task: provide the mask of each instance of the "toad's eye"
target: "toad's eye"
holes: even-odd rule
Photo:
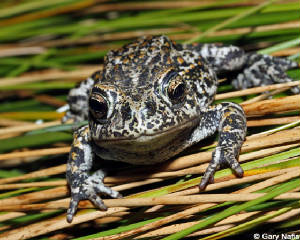
[[[177,72],[171,71],[167,73],[164,79],[164,84],[165,92],[172,103],[176,104],[181,102],[184,98],[186,93],[186,87],[185,83],[182,79],[181,76],[179,76]]]
[[[108,103],[107,101],[102,95],[98,94],[92,94],[91,98],[89,100],[89,109],[91,113],[96,120],[102,120],[107,119],[108,111]]]

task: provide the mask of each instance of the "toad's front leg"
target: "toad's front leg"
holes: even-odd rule
[[[209,182],[212,183],[214,180],[214,173],[222,166],[228,165],[234,171],[237,176],[242,177],[243,175],[243,171],[237,160],[240,150],[246,135],[246,118],[243,109],[239,105],[232,103],[226,102],[211,107],[204,114],[199,125],[192,135],[192,141],[195,142],[199,141],[217,131],[219,132],[219,137],[217,146],[212,156],[212,159],[203,177],[199,186],[200,190],[204,190]]]
[[[107,209],[102,200],[97,194],[102,193],[110,196],[114,198],[118,198],[122,196],[117,192],[108,187],[103,184],[103,180],[105,176],[104,172],[100,169],[91,175],[88,174],[91,168],[94,155],[92,149],[92,142],[88,126],[84,126],[76,131],[74,134],[74,138],[69,157],[66,174],[67,180],[70,186],[71,194],[71,198],[69,208],[67,212],[67,220],[69,223],[72,222],[75,213],[77,209],[78,204],[80,200],[88,199],[93,202],[93,204],[100,208],[102,211]]]

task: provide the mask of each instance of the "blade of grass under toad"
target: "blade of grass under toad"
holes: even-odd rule
[[[23,174],[21,170],[16,169],[10,170],[6,170],[0,169],[0,178],[4,178],[13,177],[19,176]]]
[[[284,130],[290,129],[295,127],[299,125],[300,123],[300,121],[297,121],[287,124],[276,127],[275,128],[268,131],[265,131],[264,134],[266,133],[271,134]]]
[[[273,165],[271,165],[272,171],[276,169],[279,169],[274,166],[276,165],[278,167],[279,165],[281,170],[282,169],[286,167],[290,167],[299,166],[299,159],[297,160],[290,160],[290,161],[283,163],[286,165],[284,166],[280,165],[280,163],[277,163]],[[235,202],[224,202],[226,203],[219,204],[216,206],[205,210],[202,212],[206,212],[207,210],[211,210],[226,206],[230,207],[229,206],[237,203]],[[295,179],[292,180],[288,182],[288,184],[292,184],[296,181],[297,182],[300,180]],[[266,172],[265,170],[269,167],[264,167],[260,169],[265,169],[262,171]],[[278,188],[280,188],[282,184],[277,185],[279,186],[275,186]],[[256,204],[252,206],[256,206],[260,204]],[[250,207],[244,210],[249,210],[247,209],[252,207]]]
[[[206,209],[203,211],[199,212],[199,214],[204,214],[205,216],[205,212],[210,211],[213,209],[216,209],[216,212],[220,212],[221,211],[215,208],[221,207],[226,205],[227,206],[234,204],[236,203],[234,202],[227,202],[223,204],[219,204],[215,207]],[[289,183],[283,183],[286,185],[294,184],[295,182],[299,183],[299,179],[294,179],[294,180],[287,182]],[[281,184],[276,188],[280,189],[282,186],[282,184]],[[298,201],[297,201],[293,203],[290,204],[298,204]],[[111,236],[114,238],[112,239],[117,239],[116,236]],[[248,208],[251,208],[249,207],[244,209],[246,212]],[[255,204],[252,206],[256,206],[259,204]],[[211,213],[210,214],[211,216]]]
[[[265,195],[254,200],[249,201],[242,204],[236,205],[222,211],[222,212],[215,214],[211,216],[207,219],[200,222],[182,231],[180,231],[165,238],[162,239],[164,240],[175,240],[180,239],[198,230],[200,230],[210,225],[220,221],[230,216],[238,213],[249,207],[254,206],[258,204],[274,198],[275,197],[283,193],[290,191],[299,187],[300,183],[300,179],[296,179],[298,180],[291,184],[290,183],[286,183],[277,188]]]
[[[3,193],[0,194],[0,199],[3,199],[12,197],[20,195],[23,193],[26,193],[34,191],[37,191],[41,188],[35,187],[30,187],[32,188],[17,189],[19,190],[11,191]]]
[[[271,186],[267,187],[263,189],[261,189],[255,192],[256,193],[266,193],[271,191],[275,188],[280,186],[281,183],[277,184],[275,184]],[[288,181],[291,182],[295,181],[295,179],[291,179],[291,180]]]
[[[300,225],[300,221],[299,216],[294,217],[297,219],[293,219],[281,224],[277,227],[276,228],[284,229],[296,226],[299,226]]]
[[[280,206],[281,208],[287,205],[287,201],[273,201],[271,202],[264,202],[248,208],[244,211],[250,212],[255,211],[261,211],[268,210],[268,208],[276,206]],[[299,159],[297,160],[290,160],[292,161],[287,164],[284,164],[284,167],[283,165],[279,163],[271,165],[271,169],[270,173],[274,169],[279,166],[281,170],[282,169],[287,168],[291,166],[292,167],[299,166]],[[210,210],[220,208],[228,207],[228,206],[236,204],[236,202],[232,201],[226,201],[228,202],[221,203],[206,210]],[[273,183],[275,184],[266,188],[268,189],[262,189],[254,192],[257,193],[267,193],[271,191],[275,188],[279,187],[283,184],[281,183],[277,184]],[[286,181],[291,183],[295,181],[297,179],[292,179],[288,181]]]
[[[12,226],[15,228],[16,228],[21,225],[28,224],[35,221],[41,221],[44,219],[46,219],[57,215],[58,214],[62,213],[63,210],[57,210],[53,211],[49,211],[40,213],[36,213],[28,214],[24,216],[22,216],[2,222],[0,224],[1,227],[8,226]]]
[[[297,203],[289,204],[292,206],[287,206],[276,211],[271,213],[265,214],[255,219],[238,225],[227,230],[216,233],[207,237],[202,238],[202,240],[214,240],[230,236],[247,230],[257,226],[266,222],[271,219],[275,218],[275,217],[283,214],[290,211],[291,210],[297,208],[299,208],[299,200]]]
[[[86,240],[96,238],[113,235],[123,232],[132,230],[133,229],[141,227],[149,223],[155,222],[156,221],[162,219],[162,217],[158,217],[149,220],[141,221],[137,223],[126,225],[126,223],[122,226],[118,227],[114,229],[103,231],[99,233],[94,234],[85,236],[83,237],[73,239],[75,240]]]
[[[247,175],[253,175],[269,171],[272,171],[284,168],[287,164],[292,163],[290,167],[299,165],[299,159],[283,162],[278,165],[272,165],[265,167],[260,167],[267,164],[271,164],[288,158],[298,156],[300,151],[300,148],[296,148],[294,149],[280,153],[260,159],[246,163],[241,164],[242,167]],[[183,183],[179,183],[167,186],[162,188],[149,191],[144,193],[140,193],[132,195],[131,197],[156,197],[160,196],[177,191],[189,188],[190,187],[198,185],[200,183],[201,177],[196,177]],[[229,169],[224,169],[216,172],[215,175],[215,179],[216,179],[232,175],[232,171]]]
[[[122,231],[122,229],[120,230],[119,228],[119,231]],[[299,161],[297,164],[299,165]]]

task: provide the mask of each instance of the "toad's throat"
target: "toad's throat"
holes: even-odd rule
[[[180,145],[180,142],[186,141],[187,137],[191,132],[194,127],[196,126],[199,121],[199,118],[194,118],[182,124],[172,127],[162,132],[158,132],[153,134],[140,134],[139,136],[132,138],[125,138],[119,137],[121,138],[103,139],[94,139],[94,142],[100,147],[107,149],[123,150],[131,152],[145,152],[154,150],[170,144],[176,142]]]
[[[140,136],[134,139],[107,140],[94,142],[97,144],[96,148],[98,150],[96,154],[103,159],[108,160],[112,160],[126,162],[132,164],[146,165],[151,164],[162,162],[167,160],[174,156],[189,146],[187,139],[188,139],[197,123],[198,121],[194,120],[155,135],[149,136]]]

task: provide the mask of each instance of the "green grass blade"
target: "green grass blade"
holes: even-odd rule
[[[230,18],[211,28],[210,28],[203,33],[198,36],[187,41],[184,43],[191,43],[196,42],[202,39],[208,35],[231,24],[240,20],[241,19],[251,15],[259,11],[269,5],[273,3],[278,0],[268,0],[246,11],[236,15]]]
[[[274,198],[275,197],[279,195],[292,190],[299,187],[300,183],[300,179],[296,179],[298,180],[291,184],[289,183],[282,184],[282,186],[275,189],[269,193],[265,195],[254,200],[249,201],[239,205],[233,206],[219,213],[212,216],[207,219],[196,224],[184,230],[171,235],[165,238],[162,239],[164,240],[175,240],[180,239],[194,232],[204,228],[210,225],[220,221],[230,216],[240,212],[244,210],[249,207],[254,206],[258,204]]]
[[[287,207],[285,207],[276,211],[272,213],[266,214],[251,221],[248,221],[235,227],[233,227],[227,230],[214,234],[204,238],[201,239],[204,240],[214,240],[230,236],[252,228],[269,220],[274,218],[291,210],[295,208],[299,208],[299,202],[296,203],[298,204],[293,203],[293,206]]]

